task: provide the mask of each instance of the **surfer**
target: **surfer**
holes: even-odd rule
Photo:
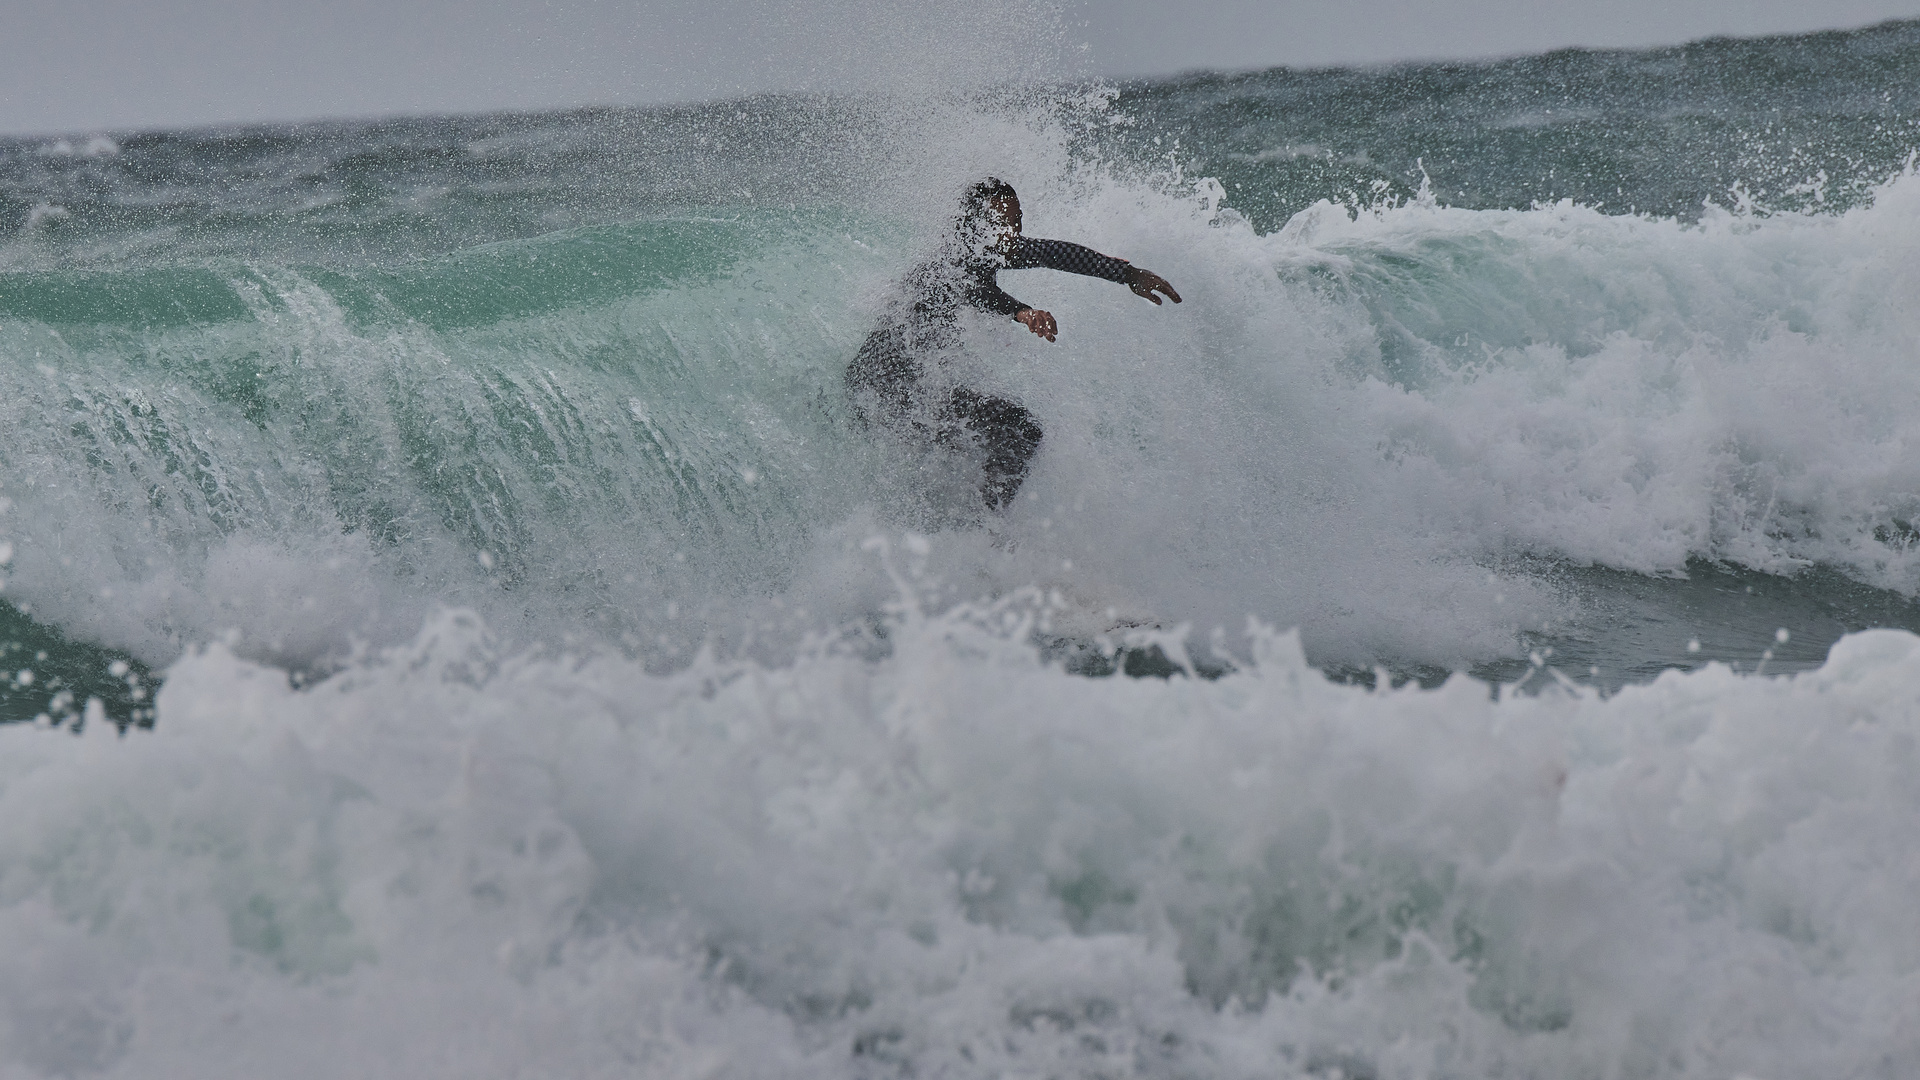
[[[957,445],[978,454],[984,467],[981,494],[989,510],[1000,511],[1010,503],[1024,479],[1044,433],[1029,411],[1017,403],[961,386],[941,394],[923,385],[922,357],[957,344],[959,309],[967,307],[1013,319],[1049,342],[1056,341],[1057,323],[1052,313],[1026,305],[998,287],[997,272],[1004,269],[1050,268],[1126,284],[1135,294],[1161,305],[1160,292],[1177,304],[1182,299],[1165,278],[1075,243],[1022,236],[1022,211],[1015,189],[992,176],[970,186],[964,193],[952,233],[936,255],[910,272],[894,305],[861,347],[846,373],[848,393],[861,420],[944,445]]]

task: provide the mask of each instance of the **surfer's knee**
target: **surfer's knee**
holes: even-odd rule
[[[995,450],[1024,462],[1036,452],[1044,432],[1030,411],[1019,405],[1005,399],[993,398],[986,402],[983,418],[989,432],[988,439]]]
[[[1026,448],[1029,455],[1036,449],[1044,435],[1044,431],[1030,412],[1022,407],[1014,405],[1014,415],[1009,417],[1008,428],[1012,439]]]

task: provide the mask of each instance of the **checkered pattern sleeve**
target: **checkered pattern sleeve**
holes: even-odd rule
[[[989,312],[1012,317],[1028,306],[998,287],[993,281],[989,279],[968,290],[966,296],[967,302],[973,306]]]
[[[1041,267],[1101,278],[1120,283],[1127,283],[1130,265],[1127,261],[1105,255],[1084,246],[1065,241],[1016,237],[1007,262],[1007,269],[1019,269]]]

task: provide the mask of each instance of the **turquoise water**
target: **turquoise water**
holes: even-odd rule
[[[1908,1007],[1920,969],[1908,854],[1919,589],[1920,22],[1851,32],[1506,60],[958,92],[0,140],[0,721],[0,992],[0,1072],[9,1075],[1748,1077],[1905,1075],[1920,1058]],[[971,323],[947,373],[1027,404],[1047,431],[1027,487],[1004,518],[983,523],[962,465],[863,432],[842,398],[845,365],[968,181],[993,173],[1022,191],[1029,233],[1083,241],[1171,278],[1187,302],[1158,309],[1096,280],[1010,271],[1005,287],[1060,318],[1057,346],[997,323]]]

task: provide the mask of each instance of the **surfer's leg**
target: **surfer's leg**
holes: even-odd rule
[[[861,421],[868,424],[881,423],[897,426],[906,423],[914,405],[914,393],[920,372],[906,345],[904,332],[898,327],[886,326],[871,333],[846,371],[845,378],[848,395]]]
[[[972,434],[984,451],[982,496],[989,509],[999,511],[1011,502],[1026,477],[1029,464],[1043,436],[1043,431],[1027,409],[1006,399],[985,396],[965,387],[954,390],[948,405],[948,415]]]

